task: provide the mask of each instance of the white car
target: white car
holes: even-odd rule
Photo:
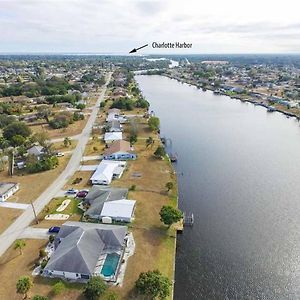
[[[64,155],[64,153],[62,152],[58,152],[54,155],[56,155],[56,157],[63,157]]]
[[[73,188],[72,188],[68,190],[67,189],[66,194],[77,194],[78,192],[79,191]]]

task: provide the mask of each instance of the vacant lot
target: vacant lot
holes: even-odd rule
[[[29,203],[37,198],[57,177],[65,168],[70,158],[70,155],[66,155],[66,156],[59,158],[59,166],[55,169],[39,173],[29,174],[23,173],[19,171],[12,177],[8,175],[6,171],[0,172],[0,182],[17,182],[20,184],[20,188],[18,192],[7,200],[10,202]]]
[[[0,207],[0,234],[19,216],[23,213],[23,210],[14,209],[10,208],[6,208]]]
[[[46,131],[50,139],[57,138],[68,137],[79,134],[81,133],[86,123],[88,118],[87,117],[83,120],[77,121],[70,125],[66,128],[60,129],[52,129],[47,125],[40,125],[32,126],[30,127],[34,133],[39,132]]]
[[[94,172],[95,171],[78,171],[74,173],[74,174],[67,183],[64,187],[65,191],[66,190],[70,188],[80,189],[87,188],[91,188],[90,178]],[[81,181],[78,183],[74,183],[75,180],[81,178]]]

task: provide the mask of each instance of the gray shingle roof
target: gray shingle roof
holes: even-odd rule
[[[103,206],[103,205],[106,201],[110,201],[124,199],[126,198],[128,193],[128,189],[122,188],[103,187],[97,186],[94,185],[90,190],[84,201],[85,204],[89,204],[90,205],[89,209],[85,212],[85,215],[87,215],[91,217],[96,216],[100,216]]]
[[[81,274],[93,274],[97,262],[101,254],[108,249],[111,251],[118,251],[122,249],[124,243],[124,239],[127,232],[127,227],[123,226],[107,225],[89,223],[75,222],[65,222],[55,240],[55,250],[44,270],[69,272]]]

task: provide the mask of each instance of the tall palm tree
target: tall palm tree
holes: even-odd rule
[[[150,146],[151,144],[151,148],[153,146],[154,142],[153,138],[152,137],[148,137],[146,140],[146,147]]]

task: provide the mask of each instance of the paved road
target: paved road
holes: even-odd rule
[[[98,112],[100,108],[100,103],[103,99],[106,91],[106,88],[111,78],[111,74],[110,74],[106,84],[97,101],[94,107],[85,127],[82,132],[68,164],[64,170],[50,186],[35,200],[34,204],[37,214],[42,211],[42,210],[58,192],[62,189],[65,184],[79,168],[80,162],[86,145],[89,140],[93,125],[96,119]],[[5,253],[5,252],[22,233],[27,226],[34,220],[34,216],[31,207],[25,210],[23,214],[14,221],[0,236],[0,256]]]

